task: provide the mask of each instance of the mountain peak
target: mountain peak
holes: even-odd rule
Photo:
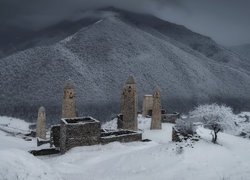
[[[132,73],[136,78],[139,99],[153,90],[158,84],[161,88],[161,92],[168,96],[162,96],[162,105],[168,107],[169,111],[179,111],[184,112],[192,108],[199,103],[212,102],[224,103],[237,108],[250,107],[248,90],[250,86],[249,62],[244,61],[220,46],[210,39],[180,26],[152,17],[126,12],[112,13],[104,16],[90,15],[87,19],[96,19],[92,23],[82,27],[62,41],[57,41],[52,44],[29,49],[1,59],[0,66],[1,78],[0,85],[3,89],[0,98],[0,113],[15,116],[29,115],[31,119],[37,117],[37,110],[42,103],[48,111],[48,120],[55,120],[60,118],[62,93],[65,81],[70,77],[76,85],[77,103],[79,115],[91,115],[102,120],[108,120],[111,114],[119,113],[120,95],[123,85],[123,81]],[[13,113],[12,108],[22,106]],[[103,11],[99,14],[111,13]]]

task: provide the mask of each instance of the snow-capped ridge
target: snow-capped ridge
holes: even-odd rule
[[[90,115],[102,121],[109,120],[111,115],[119,113],[120,95],[123,85],[130,74],[134,75],[138,91],[139,103],[141,103],[143,95],[152,93],[156,86],[160,86],[162,93],[162,104],[170,111],[187,111],[195,105],[208,102],[222,102],[241,110],[243,103],[245,108],[250,107],[249,101],[250,97],[247,89],[250,89],[250,74],[248,70],[248,64],[232,54],[222,48],[210,40],[177,25],[160,20],[154,17],[147,17],[127,12],[115,12],[117,14],[96,18],[71,36],[58,43],[47,46],[42,46],[26,50],[0,60],[0,70],[2,79],[0,86],[5,87],[2,92],[0,112],[10,115],[28,118],[32,120],[36,118],[38,108],[42,105],[49,109],[48,120],[57,123],[60,118],[62,91],[64,83],[70,78],[75,82],[77,94],[77,105],[80,115]],[[215,46],[220,49],[219,54],[224,58],[228,57],[230,61],[226,62],[217,57],[216,51],[210,51],[215,53],[210,59],[204,51],[211,46]],[[193,48],[192,44],[201,44],[204,42],[202,50]],[[17,106],[23,107],[12,109]],[[221,55],[222,52],[228,56]]]

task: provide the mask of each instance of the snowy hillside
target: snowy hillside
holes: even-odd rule
[[[0,117],[0,130],[12,133],[12,132],[15,133],[26,133],[30,132],[30,127],[29,129],[30,123],[25,122],[24,120],[8,117]]]
[[[35,120],[38,108],[42,105],[47,109],[47,117],[50,122],[58,123],[61,111],[62,90],[66,80],[70,79],[75,82],[77,94],[77,104],[79,115],[90,115],[102,121],[110,120],[113,115],[119,113],[120,97],[123,85],[129,75],[134,75],[137,83],[137,91],[139,95],[139,102],[141,102],[143,94],[151,94],[157,85],[161,88],[163,105],[169,112],[176,111],[188,111],[195,105],[210,102],[223,102],[237,109],[248,109],[250,105],[249,101],[250,95],[248,91],[250,87],[250,62],[246,62],[233,53],[218,45],[211,39],[195,33],[183,27],[163,21],[152,16],[143,16],[123,11],[107,12],[96,22],[84,27],[66,39],[51,45],[32,48],[15,54],[6,58],[1,59],[0,64],[1,86],[0,107],[0,114],[24,118],[28,120]]]
[[[246,45],[236,46],[231,47],[232,51],[234,51],[243,57],[244,57],[250,60],[250,44],[244,44]]]
[[[97,180],[101,179],[106,180],[114,179],[127,180],[150,180],[154,179],[163,180],[167,179],[184,180],[208,180],[212,179],[217,180],[248,180],[250,175],[250,158],[249,154],[250,144],[250,140],[222,133],[219,133],[219,144],[212,144],[210,131],[200,127],[197,132],[201,136],[201,140],[197,142],[175,143],[171,142],[171,134],[172,124],[163,124],[163,130],[149,131],[150,119],[139,118],[139,128],[143,130],[143,138],[151,139],[151,142],[146,142],[120,143],[116,142],[105,145],[98,145],[86,147],[78,147],[74,148],[64,155],[59,155],[39,157],[34,157],[26,151],[35,146],[35,141],[28,142],[21,139],[9,136],[0,131],[0,140],[1,144],[0,149],[0,179],[16,180],[21,179],[32,180],[36,179],[49,180],[55,179],[66,180],[79,180],[83,179],[90,180]],[[115,127],[110,122],[108,126]]]
[[[67,20],[61,22],[52,26],[39,30],[35,30],[23,28],[16,26],[7,26],[3,24],[1,24],[0,35],[0,58],[5,57],[12,54],[17,52],[18,51],[43,45],[49,45],[59,41],[69,36],[77,31],[82,28],[99,20],[98,19],[98,18],[93,17],[91,18],[83,18],[79,20],[74,22]]]

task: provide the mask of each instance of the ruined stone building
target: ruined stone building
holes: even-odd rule
[[[153,100],[152,115],[151,125],[150,129],[161,129],[162,127],[161,121],[162,121],[161,105],[160,92],[159,88],[157,88],[153,96]]]
[[[144,95],[143,101],[142,114],[143,117],[147,117],[148,116],[152,117],[153,105],[153,99],[154,99],[152,95]],[[180,113],[175,112],[171,113],[167,112],[166,110],[161,107],[161,122],[164,123],[175,123],[175,122],[179,117],[180,119]]]
[[[79,117],[77,118],[72,118],[64,119],[64,117],[61,121],[60,132],[60,149],[61,153],[65,153],[68,150],[72,148],[77,146],[90,145],[94,145],[100,143],[101,129],[101,125],[99,121],[91,117]]]
[[[123,89],[123,90],[121,98],[121,119],[119,119],[118,127],[124,129],[133,130],[137,131],[138,129],[137,112],[138,106],[137,93],[136,88],[136,84],[134,79],[133,76],[130,76],[127,81]]]
[[[124,87],[122,95],[122,112],[124,119],[122,119],[121,127],[122,129],[115,130],[107,129],[101,129],[101,125],[99,121],[89,116],[85,117],[77,117],[76,109],[76,105],[75,88],[73,83],[67,83],[64,89],[63,101],[62,106],[62,116],[60,124],[55,125],[51,126],[50,131],[50,139],[41,143],[50,143],[51,149],[45,149],[35,150],[29,151],[34,155],[46,155],[60,153],[65,153],[70,149],[74,147],[81,146],[86,146],[98,144],[105,144],[116,141],[123,142],[142,141],[142,133],[137,131],[138,130],[137,113],[137,102],[136,85],[133,77],[131,75],[127,81]],[[37,126],[38,136],[44,139],[46,138],[45,119],[45,110],[42,106],[39,110]]]
[[[73,147],[82,146],[88,146],[98,144],[105,144],[110,143],[116,141],[123,142],[142,141],[142,134],[141,132],[126,130],[113,130],[101,129],[101,125],[99,121],[89,116],[86,117],[66,118],[61,118],[61,124],[55,125],[51,127],[50,138],[50,143],[52,148],[53,146],[63,154]]]
[[[36,137],[43,138],[41,139],[46,139],[46,114],[45,109],[44,107],[40,107],[38,111],[37,125],[36,128]]]
[[[162,122],[165,123],[176,123],[176,121],[179,117],[180,119],[180,113],[176,112],[172,113],[171,114],[169,113],[162,114]]]
[[[67,82],[64,88],[63,96],[62,111],[62,118],[72,118],[77,116],[76,113],[76,106],[75,91],[75,87],[73,83],[71,82]]]
[[[142,112],[142,116],[145,117],[148,115],[150,115],[150,111],[152,111],[153,105],[153,96],[151,95],[144,95],[143,102]]]

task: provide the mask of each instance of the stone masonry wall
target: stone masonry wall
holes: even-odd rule
[[[61,153],[64,153],[70,149],[77,146],[90,145],[94,145],[100,143],[101,128],[100,121],[90,122],[69,123],[71,122],[67,123],[66,124],[64,120],[61,121],[60,140],[60,147]]]
[[[130,76],[127,81],[124,87],[121,100],[121,105],[122,121],[122,125],[121,125],[123,129],[133,130],[137,131],[138,130],[137,113],[138,104],[137,99],[136,84],[133,77],[131,76]]]
[[[129,131],[118,131],[116,132],[106,133],[102,133],[101,136],[101,143],[104,144],[105,144],[116,141],[122,142],[126,142],[141,141],[142,139],[142,134],[137,132]]]
[[[36,130],[36,137],[43,138],[41,139],[46,139],[46,114],[45,109],[44,107],[40,107],[38,113],[37,123]]]
[[[60,147],[60,125],[55,125],[51,127],[50,134],[50,141],[51,147],[53,144],[56,148]]]
[[[160,91],[161,90],[157,89],[154,94],[153,97],[153,102],[152,117],[151,125],[150,129],[160,129],[162,128],[161,121],[161,104],[160,95]]]
[[[74,83],[67,83],[65,87],[64,86],[64,91],[62,107],[62,118],[72,118],[77,116],[76,113],[76,101],[75,92],[75,88],[73,84]]]
[[[147,116],[150,110],[152,110],[153,106],[153,96],[151,95],[145,95],[143,99],[143,105],[142,112],[142,116],[145,117]]]

